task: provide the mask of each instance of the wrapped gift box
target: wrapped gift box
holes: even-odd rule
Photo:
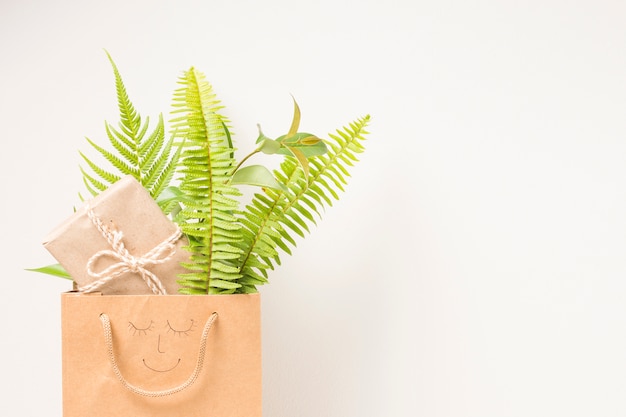
[[[189,261],[189,253],[182,248],[189,243],[177,227],[162,211],[142,185],[131,176],[126,176],[85,204],[44,239],[44,246],[71,275],[79,291],[98,291],[105,295],[134,294],[176,294],[180,285],[176,284],[177,275],[187,271],[180,263]]]

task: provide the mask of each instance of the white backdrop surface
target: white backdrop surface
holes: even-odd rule
[[[70,288],[67,281],[23,271],[54,261],[40,244],[42,237],[70,212],[82,187],[78,151],[87,149],[84,137],[104,141],[104,120],[117,121],[112,75],[103,48],[115,58],[134,104],[143,116],[167,112],[178,75],[192,65],[206,73],[226,108],[242,153],[252,146],[258,122],[269,135],[279,136],[289,126],[293,93],[303,110],[302,129],[323,134],[371,113],[370,140],[345,194],[337,202],[263,287],[264,415],[271,417],[393,417],[626,416],[626,123],[626,6],[620,1],[325,1],[61,1],[3,0],[0,4],[0,117],[3,149],[0,153],[2,252],[4,276],[0,298],[1,416],[61,416],[61,383],[59,294]]]

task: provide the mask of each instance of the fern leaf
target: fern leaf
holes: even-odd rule
[[[343,191],[348,178],[348,167],[358,160],[356,155],[364,150],[363,142],[367,133],[365,129],[370,119],[368,115],[331,134],[327,144],[329,149],[327,153],[310,159],[308,179],[303,174],[298,161],[294,158],[287,158],[275,173],[278,180],[286,186],[286,190],[281,191],[264,189],[264,194],[257,193],[240,218],[244,229],[242,241],[240,245],[242,252],[240,259],[241,282],[253,282],[261,276],[267,276],[266,270],[272,268],[272,262],[281,263],[276,247],[290,254],[289,246],[295,246],[295,242],[289,231],[293,232],[302,237],[309,230],[308,223],[316,224],[314,214],[320,217],[320,210],[331,205],[333,200],[339,200],[339,192]],[[263,264],[257,259],[264,259]]]
[[[84,171],[82,167],[79,167],[83,175],[83,181],[91,195],[94,196],[100,192],[105,190],[108,187],[103,183],[94,178]]]
[[[108,123],[105,123],[105,130],[108,138],[114,149],[122,156],[127,160],[133,160],[134,158],[133,145],[128,138],[114,128]]]
[[[181,87],[174,92],[173,114],[179,115],[172,120],[172,131],[182,149],[179,161],[180,189],[188,198],[176,219],[182,230],[194,240],[188,247],[193,261],[192,269],[201,271],[181,275],[178,282],[183,288],[182,292],[197,293],[230,293],[240,290],[244,286],[238,282],[242,275],[232,261],[239,258],[241,251],[237,243],[241,240],[240,225],[233,214],[238,209],[238,201],[234,199],[241,193],[227,182],[235,164],[226,118],[218,113],[221,107],[211,86],[200,72],[192,68],[182,75],[179,81]]]
[[[179,155],[178,151],[171,152],[174,145],[173,140],[165,141],[164,136],[165,132],[162,115],[156,127],[148,136],[149,122],[149,117],[142,124],[142,119],[130,100],[122,78],[116,65],[107,51],[107,55],[113,70],[120,121],[116,130],[110,123],[105,123],[105,133],[114,150],[108,150],[87,138],[87,141],[96,152],[109,163],[111,167],[105,168],[97,165],[83,153],[80,154],[92,172],[88,173],[85,169],[81,167],[84,180],[90,194],[94,195],[102,191],[123,176],[132,175],[148,190],[153,198],[157,199],[160,194],[169,184],[172,179],[176,167],[175,158]]]
[[[120,178],[119,176],[104,170],[98,166],[89,159],[81,152],[79,152],[80,155],[90,168],[101,178],[105,180],[109,183],[113,183],[119,180]]]
[[[138,158],[145,170],[148,178],[152,178],[157,170],[154,166],[164,163],[160,160],[167,160],[172,147],[172,143],[165,143],[164,125],[163,116],[160,114],[157,126],[154,131],[140,147]]]
[[[101,147],[91,140],[87,138],[88,143],[95,149],[115,168],[121,173],[125,175],[130,174],[136,177],[140,176],[139,175],[138,168],[133,166],[129,163],[124,160],[124,156],[122,155],[119,156]]]
[[[121,76],[117,67],[110,54],[106,52],[108,58],[113,69],[115,79],[115,83],[118,101],[118,105],[120,113],[120,125],[126,134],[128,136],[132,138],[138,138],[141,127],[141,118],[135,109],[129,98]]]
[[[156,178],[154,180],[150,185],[150,191],[153,196],[160,196],[163,191],[167,188],[171,181],[175,173],[182,146],[178,146],[175,151],[172,157],[168,160],[167,164],[160,169],[160,171],[155,171]],[[168,147],[173,144],[173,137],[170,144],[168,142]]]

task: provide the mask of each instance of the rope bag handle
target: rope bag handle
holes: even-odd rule
[[[110,321],[108,315],[104,313],[100,314],[100,318],[104,332],[104,336],[108,354],[114,373],[125,388],[136,394],[148,397],[165,397],[182,391],[192,385],[198,377],[202,369],[204,361],[206,349],[206,345],[209,332],[214,322],[218,317],[218,312],[213,312],[211,316],[207,319],[200,341],[200,347],[196,364],[195,369],[187,380],[178,386],[166,390],[154,391],[146,390],[135,386],[129,383],[122,374],[118,366],[113,349],[113,340]]]

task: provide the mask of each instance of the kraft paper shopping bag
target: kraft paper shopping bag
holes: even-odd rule
[[[84,294],[71,292],[62,295],[63,416],[71,417],[262,417],[261,367],[260,294],[224,295],[118,295]]]

